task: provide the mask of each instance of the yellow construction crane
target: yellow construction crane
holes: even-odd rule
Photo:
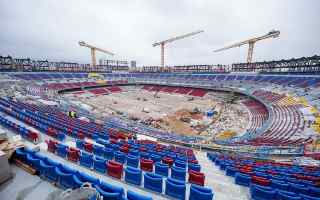
[[[164,48],[165,44],[181,39],[188,37],[204,32],[203,30],[199,30],[201,31],[197,31],[182,35],[171,38],[160,42],[157,42],[152,45],[153,47],[158,46],[160,45],[161,51],[161,67],[164,67]]]
[[[270,38],[275,38],[279,37],[280,33],[280,31],[276,30],[272,30],[266,34],[265,35],[253,38],[240,42],[224,47],[220,49],[214,50],[214,52],[217,52],[229,49],[236,47],[239,47],[243,45],[249,44],[248,52],[247,57],[247,63],[251,63],[252,62],[252,58],[254,46],[256,42],[262,40]]]
[[[96,51],[99,51],[113,56],[115,54],[111,52],[94,46],[88,44],[83,41],[79,41],[79,45],[85,47],[90,48],[91,50],[91,56],[92,62],[92,66],[96,66]]]

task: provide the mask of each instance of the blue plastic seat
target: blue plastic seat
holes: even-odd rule
[[[16,148],[15,155],[16,157],[21,160],[24,161],[26,160],[27,153],[25,152],[23,148],[18,148],[17,150]]]
[[[320,196],[319,195],[315,196],[311,196],[303,194],[299,194],[299,195],[301,198],[301,200],[320,200]]]
[[[106,173],[107,166],[106,161],[104,158],[98,157],[96,156],[93,160],[93,168],[97,171],[101,173]]]
[[[125,180],[128,184],[129,183],[136,185],[141,185],[142,176],[142,172],[139,168],[135,168],[128,166],[125,170]]]
[[[80,156],[79,161],[80,165],[84,166],[88,168],[91,168],[93,165],[93,155],[85,152],[83,151],[82,150]]]
[[[234,177],[236,173],[237,172],[239,171],[235,168],[231,166],[227,166],[229,167],[226,167],[226,175],[229,176]]]
[[[67,154],[67,146],[62,144],[57,144],[56,147],[57,147],[56,151],[58,156],[63,157],[61,158],[65,158]]]
[[[189,163],[188,166],[188,170],[191,170],[199,172],[201,171],[201,166],[198,164]]]
[[[105,182],[101,182],[100,184],[94,186],[97,190],[103,197],[103,199],[110,200],[120,200],[124,199],[124,190],[123,188],[112,185]]]
[[[104,157],[108,160],[112,160],[114,157],[114,153],[113,149],[109,148],[105,148],[104,151]]]
[[[97,145],[93,145],[93,153],[97,156],[103,157],[104,155],[104,147]]]
[[[57,174],[59,182],[58,180],[58,182],[59,186],[65,189],[73,188],[71,189],[73,189],[77,187],[77,185],[72,176],[74,175],[70,173],[64,173],[57,167],[55,167],[55,173]]]
[[[83,183],[88,182],[92,184],[92,185],[99,184],[100,184],[100,180],[99,179],[94,177],[82,172],[77,171],[74,175],[78,178],[77,179]]]
[[[186,168],[187,165],[186,162],[178,160],[177,159],[174,163],[174,166],[182,168]]]
[[[212,200],[214,195],[213,191],[209,188],[204,187],[193,184],[192,184],[190,188],[189,200]]]
[[[150,155],[149,153],[145,152],[141,152],[140,154],[140,158],[149,159]]]
[[[249,186],[251,181],[251,177],[248,175],[241,173],[237,172],[235,175],[235,183],[239,185],[248,186]]]
[[[170,178],[167,178],[165,182],[166,182],[165,194],[171,197],[182,200],[185,200],[186,186],[185,182],[178,180]]]
[[[161,175],[167,177],[168,177],[169,167],[169,165],[162,163],[159,162],[155,163],[155,173],[159,175]]]
[[[120,163],[125,164],[126,160],[126,154],[122,152],[118,151],[114,153],[115,161],[116,161]]]
[[[136,157],[140,156],[140,154],[138,150],[130,149],[128,154],[132,156],[136,156]]]
[[[277,200],[301,200],[301,197],[296,194],[297,193],[291,192],[280,190],[278,190],[276,197]]]
[[[127,166],[128,166],[136,168],[139,166],[139,158],[137,156],[129,155],[127,157]]]
[[[154,163],[160,162],[161,160],[161,156],[155,154],[151,154],[150,157],[151,161],[152,159]]]
[[[318,187],[314,187],[310,186],[308,187],[309,191],[309,194],[308,195],[320,197],[320,188]]]
[[[252,184],[250,187],[251,196],[253,200],[266,200],[275,199],[276,197],[276,191],[269,187],[257,186],[259,185]]]
[[[309,191],[308,187],[303,186],[305,185],[298,184],[290,183],[289,191],[301,194],[305,194],[308,195]]]
[[[279,181],[272,179],[271,182],[270,186],[274,189],[287,190],[289,189],[289,184],[285,183],[286,182]]]
[[[156,174],[150,173],[149,172],[144,174],[144,188],[157,192],[162,193],[162,184],[163,186],[162,176]]]
[[[130,200],[152,200],[152,198],[150,197],[145,196],[129,190],[127,192],[127,199]]]
[[[76,147],[79,149],[83,150],[84,148],[84,141],[82,140],[76,140]]]
[[[186,172],[185,168],[182,168],[174,166],[171,169],[171,178],[173,178],[179,180],[185,181],[186,177]]]
[[[27,160],[34,169],[36,169],[36,171],[40,171],[41,167],[40,169],[40,162],[41,160],[35,156],[31,154],[28,154],[27,156]]]

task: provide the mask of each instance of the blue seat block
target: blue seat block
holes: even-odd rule
[[[119,151],[118,151],[114,153],[115,161],[119,162],[120,163],[125,164],[126,160],[126,154]]]
[[[65,189],[69,189],[69,188],[73,189],[77,187],[77,185],[72,176],[74,175],[70,173],[65,173],[61,171],[57,166],[55,169],[55,172],[58,176],[58,181],[59,179],[58,184],[59,186]]]
[[[165,194],[171,197],[182,200],[185,200],[186,189],[186,185],[185,182],[170,178],[167,178],[166,183]]]
[[[104,147],[97,145],[93,145],[93,153],[97,156],[103,157],[104,155]]]
[[[75,175],[79,181],[84,182],[82,183],[88,182],[92,184],[93,185],[95,185],[100,184],[100,180],[99,179],[94,177],[82,172],[77,171],[75,174]]]
[[[151,161],[152,159],[154,163],[160,162],[161,160],[161,156],[155,154],[151,154],[150,157]]]
[[[301,197],[301,200],[320,200],[320,196],[319,195],[315,196],[312,196],[301,194],[298,195]]]
[[[65,158],[67,154],[67,146],[62,144],[58,144],[56,145],[57,147],[56,152],[58,156],[63,157],[61,158]]]
[[[238,171],[237,169],[231,166],[227,166],[229,167],[226,167],[226,175],[229,176],[234,177],[235,175]]]
[[[268,187],[264,187],[258,186],[254,184],[253,183],[250,187],[250,190],[252,199],[257,200],[266,200],[275,199],[276,195],[276,190],[274,190]]]
[[[120,187],[109,184],[105,182],[101,182],[100,184],[96,185],[94,185],[97,190],[103,197],[103,199],[112,200],[120,200],[124,199],[124,189]]]
[[[251,181],[251,177],[248,175],[241,173],[237,172],[235,175],[235,183],[239,185],[248,186],[249,186]]]
[[[168,177],[169,167],[169,165],[159,162],[158,161],[155,165],[155,172],[156,174],[161,175],[167,177]]]
[[[280,190],[278,190],[276,197],[277,200],[301,200],[301,197],[297,195],[297,194],[293,192],[289,192]]]
[[[212,200],[214,195],[213,191],[209,188],[204,187],[193,184],[192,184],[190,188],[189,200]]]
[[[201,166],[199,164],[195,164],[189,163],[188,166],[188,170],[191,170],[199,172],[201,171]]]
[[[287,190],[289,189],[289,184],[285,183],[286,182],[279,181],[272,179],[271,182],[270,186],[274,189]]]
[[[93,168],[97,171],[101,173],[106,173],[107,166],[106,161],[104,158],[98,157],[96,156],[93,160]]]
[[[84,166],[88,168],[91,168],[93,165],[93,155],[85,152],[83,150],[80,155],[79,161],[80,165]]]
[[[142,171],[140,169],[136,168],[135,168],[128,166],[125,170],[125,180],[128,184],[129,183],[136,185],[141,185],[142,177]]]
[[[174,166],[171,169],[171,178],[177,179],[180,180],[185,181],[186,177],[186,172],[185,168],[182,168]]]
[[[84,148],[84,141],[82,140],[76,140],[76,147],[79,149],[83,150]]]
[[[127,157],[127,165],[131,167],[137,168],[139,165],[139,158],[137,156],[129,155]]]
[[[149,172],[144,174],[144,188],[157,192],[162,193],[162,186],[163,182],[162,180],[162,176],[156,174],[150,173]]]
[[[186,168],[187,165],[186,162],[178,160],[177,159],[174,163],[174,166],[182,168]]]
[[[104,157],[108,160],[113,160],[114,156],[114,152],[112,148],[105,148],[104,151]]]
[[[127,199],[130,200],[152,200],[152,198],[150,197],[145,196],[129,190],[127,192]]]

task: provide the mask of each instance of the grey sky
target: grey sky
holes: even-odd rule
[[[83,63],[90,63],[90,49],[79,47],[77,41],[82,40],[108,50],[115,52],[116,56],[112,58],[98,53],[97,58],[124,59],[137,60],[138,65],[160,65],[160,47],[152,47],[152,43],[174,36],[201,29],[206,32],[193,37],[171,43],[167,46],[165,52],[166,64],[170,65],[191,64],[225,64],[237,62],[244,62],[246,58],[247,46],[233,49],[218,53],[211,52],[227,44],[267,33],[270,29],[279,29],[281,33],[280,38],[257,43],[254,52],[254,60],[258,61],[307,56],[320,55],[320,0],[156,0],[39,0],[0,0],[0,55],[12,55],[16,57],[26,57],[59,61],[73,61]]]

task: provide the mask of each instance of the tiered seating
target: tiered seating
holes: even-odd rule
[[[119,92],[123,91],[122,90],[120,87],[116,86],[113,86],[105,88],[112,93]]]
[[[252,100],[248,100],[243,102],[242,102],[248,109],[249,110],[251,114],[251,118],[249,123],[251,124],[247,131],[249,132],[253,132],[256,131],[257,128],[261,127],[268,118],[268,112],[264,105],[256,101]]]
[[[88,90],[89,92],[94,94],[97,95],[104,95],[109,93],[109,91],[103,88],[94,88],[96,89],[92,89]]]
[[[188,94],[192,96],[202,97],[206,95],[207,93],[207,91],[203,89],[194,89]]]
[[[36,169],[40,174],[42,178],[54,183],[58,186],[64,189],[73,189],[81,187],[83,183],[88,182],[92,184],[104,199],[112,199],[121,200],[126,198],[125,190],[121,187],[110,184],[100,180],[85,173],[72,169],[65,165],[52,160],[38,153],[31,151],[23,149],[16,149],[16,158],[29,165]],[[127,199],[137,200],[152,199],[152,198],[141,195],[131,191],[127,191]]]
[[[297,166],[286,163],[280,163],[268,161],[255,161],[247,157],[238,157],[220,154],[208,153],[207,156],[211,160],[221,169],[226,170],[226,175],[235,177],[235,183],[244,186],[250,187],[250,192],[253,199],[260,199],[264,200],[271,199],[296,199],[300,200],[309,199],[319,199],[320,195],[320,167],[309,167]]]

